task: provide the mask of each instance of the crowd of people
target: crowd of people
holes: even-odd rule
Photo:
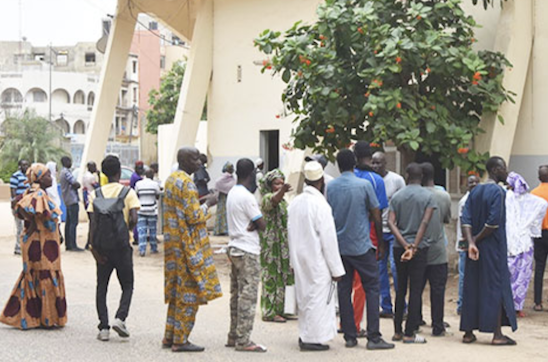
[[[151,254],[158,253],[157,233],[158,207],[162,206],[166,317],[162,346],[176,352],[199,352],[205,349],[189,341],[199,307],[222,296],[206,223],[212,206],[217,206],[213,234],[229,236],[227,255],[230,262],[230,325],[225,346],[242,352],[266,352],[266,347],[251,340],[257,304],[264,322],[282,323],[298,318],[298,347],[304,351],[328,351],[328,342],[341,332],[348,348],[356,347],[359,338],[367,338],[367,350],[391,349],[396,346],[381,337],[380,318],[393,318],[394,331],[391,341],[412,344],[427,343],[419,328],[426,324],[422,311],[425,286],[429,284],[432,337],[445,337],[448,326],[444,319],[446,286],[448,275],[448,241],[444,225],[451,221],[451,198],[445,190],[434,182],[435,168],[429,163],[410,163],[405,170],[405,178],[388,169],[384,152],[373,152],[368,142],[359,141],[350,149],[339,150],[335,159],[341,175],[334,179],[325,172],[327,159],[319,154],[304,159],[304,191],[288,203],[287,194],[293,190],[280,169],[263,172],[264,162],[241,158],[235,166],[227,161],[213,191],[208,188],[207,157],[191,146],[179,149],[176,168],[162,186],[156,178],[157,164],[148,168],[138,161],[128,187],[121,184],[121,160],[110,154],[101,163],[101,171],[90,161],[81,186],[71,171],[72,160],[64,156],[59,179],[61,196],[56,192],[56,164],[30,164],[22,159],[11,180],[12,208],[18,229],[14,253],[23,255],[23,270],[0,317],[0,321],[21,329],[64,326],[67,320],[67,306],[60,257],[61,235],[60,231],[61,203],[66,210],[65,237],[67,251],[81,251],[76,242],[80,187],[90,223],[86,249],[90,249],[97,263],[96,303],[99,322],[98,340],[109,341],[111,327],[122,339],[131,336],[126,324],[133,293],[134,279],[131,234],[142,258],[146,255],[148,242]],[[457,307],[464,344],[476,341],[475,331],[493,333],[492,345],[516,345],[515,341],[501,332],[504,325],[517,330],[517,317],[524,317],[524,302],[535,263],[534,288],[535,311],[542,310],[542,284],[548,251],[548,166],[539,167],[540,185],[529,193],[529,185],[518,173],[508,173],[504,160],[494,156],[486,163],[487,179],[482,184],[477,174],[467,178],[467,192],[459,202],[456,249],[459,253],[459,298]],[[115,269],[123,293],[111,326],[106,300],[108,282]],[[393,278],[395,301],[391,298],[390,274]],[[361,328],[363,315],[366,319],[366,329]]]

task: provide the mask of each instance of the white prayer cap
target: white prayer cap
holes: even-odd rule
[[[264,162],[262,158],[257,158],[255,161],[255,166],[260,166],[258,165],[264,164]]]
[[[324,176],[324,171],[322,166],[319,162],[315,161],[310,161],[305,164],[304,169],[304,173],[306,180],[314,182],[320,179]]]

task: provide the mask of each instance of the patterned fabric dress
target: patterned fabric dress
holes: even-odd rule
[[[514,307],[516,311],[522,311],[524,307],[526,297],[533,270],[534,249],[533,248],[533,238],[541,237],[542,233],[542,224],[548,204],[545,200],[539,197],[528,193],[529,186],[523,177],[515,172],[511,172],[508,177],[507,181],[513,189],[506,192],[506,232],[508,255],[508,265],[510,273]]]
[[[47,195],[46,191],[39,188],[36,183],[32,187],[17,205],[17,211],[23,209],[29,215],[29,219],[25,221],[25,228],[21,238],[23,265],[23,270],[0,317],[0,322],[25,330],[30,328],[64,326],[67,321],[67,308],[65,296],[64,278],[61,269],[58,221],[61,212]],[[28,233],[32,221],[36,224],[36,229]]]
[[[165,302],[169,304],[165,335],[166,340],[171,340],[176,344],[183,344],[188,341],[188,337],[193,327],[198,306],[222,296],[221,289],[213,259],[206,226],[206,218],[200,207],[197,188],[186,172],[180,170],[171,174],[165,185],[164,208],[165,291]]]
[[[294,276],[290,269],[287,222],[287,203],[284,199],[275,207],[272,205],[271,200],[274,194],[269,193],[263,196],[261,207],[267,226],[265,231],[261,235],[261,253],[260,258],[262,270],[262,287],[261,304],[262,314],[264,319],[270,319],[276,316],[284,314],[284,306],[285,286],[294,284]]]

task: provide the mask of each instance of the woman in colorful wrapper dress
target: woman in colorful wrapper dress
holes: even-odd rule
[[[52,185],[52,178],[49,170],[44,164],[34,164],[27,170],[27,176],[30,187],[16,206],[16,210],[20,218],[24,220],[24,232],[21,237],[21,241],[23,264],[23,270],[0,317],[0,322],[22,329],[60,327],[65,326],[67,319],[67,309],[65,295],[64,279],[61,269],[58,221],[61,212],[47,194],[46,189]]]
[[[284,310],[285,286],[294,285],[294,276],[290,267],[289,254],[287,220],[287,203],[284,199],[285,193],[291,190],[291,186],[285,183],[285,176],[280,170],[276,169],[267,173],[260,181],[262,198],[261,209],[267,225],[265,231],[260,234],[261,246],[261,253],[260,257],[262,272],[262,284],[261,305],[263,321],[278,322],[285,323]]]

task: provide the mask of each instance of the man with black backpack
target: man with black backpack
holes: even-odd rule
[[[140,207],[139,200],[134,190],[120,184],[121,166],[119,159],[115,156],[106,156],[101,165],[102,172],[108,177],[109,183],[97,189],[91,194],[89,206],[87,211],[91,213],[91,238],[92,252],[97,263],[97,275],[96,306],[100,322],[98,327],[100,331],[97,337],[100,341],[108,341],[110,326],[108,322],[108,311],[106,303],[107,290],[111,274],[115,270],[122,289],[122,294],[119,307],[112,328],[123,338],[129,337],[129,332],[126,327],[125,323],[128,313],[132,296],[134,280],[133,271],[132,250],[129,240],[129,232],[137,223],[137,212]]]

